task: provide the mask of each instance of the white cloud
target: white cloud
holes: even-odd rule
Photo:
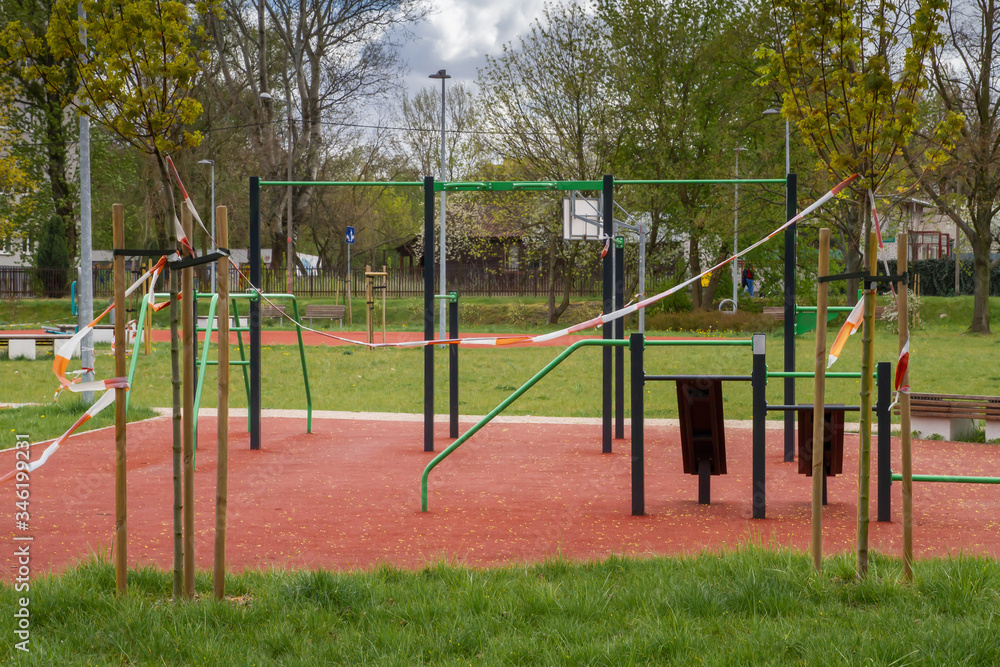
[[[545,0],[438,0],[427,20],[413,28],[415,39],[403,47],[403,56],[412,71],[406,83],[411,93],[429,84],[426,76],[443,68],[457,80],[473,86],[477,75],[477,69],[485,65],[485,56],[499,54],[503,45],[526,33],[534,21],[542,15]]]

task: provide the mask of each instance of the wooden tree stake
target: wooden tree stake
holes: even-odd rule
[[[817,571],[822,571],[822,491],[824,475],[825,451],[824,445],[825,425],[825,387],[827,306],[828,282],[817,282],[817,295],[814,392],[812,448],[812,531],[811,548],[814,566]],[[819,233],[818,277],[829,276],[830,229],[822,228]]]
[[[124,594],[127,589],[127,503],[126,450],[126,388],[115,389],[115,512],[116,510],[115,559],[116,585],[118,593]],[[114,274],[115,310],[114,309],[115,371],[116,378],[127,376],[126,359],[126,326],[127,312],[125,292],[126,291],[125,260],[124,255],[115,255],[113,260]],[[112,208],[113,238],[113,248],[120,249],[125,247],[124,228],[124,208],[122,204],[114,204]]]
[[[225,560],[228,489],[228,433],[229,397],[229,258],[223,258],[217,261],[218,321],[218,399],[217,422],[217,477],[215,543],[213,578],[215,596],[221,600],[225,594]],[[229,248],[227,207],[221,206],[216,208],[217,233],[217,246],[224,248]],[[210,333],[206,338],[206,346],[210,341]]]
[[[181,269],[183,299],[182,303],[183,395],[182,431],[183,481],[183,537],[184,597],[193,598],[195,591],[194,524],[194,354],[193,346],[194,338],[194,270],[192,266]],[[181,207],[181,217],[182,225],[188,238],[193,238],[192,221],[189,210],[185,207]]]

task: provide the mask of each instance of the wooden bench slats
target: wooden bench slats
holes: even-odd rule
[[[343,327],[343,319],[346,313],[346,305],[320,304],[310,304],[306,306],[305,316],[311,323],[314,318],[327,319],[331,320],[335,319],[339,320],[340,326]]]
[[[261,317],[273,318],[285,316],[286,311],[286,306],[284,305],[273,306],[268,303],[261,308]]]
[[[1000,397],[969,395],[960,395],[921,393],[910,394],[910,407],[912,416],[946,419],[964,418],[969,419],[984,419],[990,421],[1000,420]],[[895,411],[898,415],[898,405]]]

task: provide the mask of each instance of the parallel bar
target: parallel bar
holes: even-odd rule
[[[449,397],[450,419],[449,437],[456,438],[459,434],[459,345],[449,345],[448,353],[449,357]],[[459,339],[459,315],[457,293],[453,293],[456,298],[450,299],[448,304],[449,326],[449,337],[453,340]]]
[[[658,179],[648,180],[616,180],[617,185],[661,185],[684,184],[752,184],[756,183],[761,184],[782,184],[786,183],[786,178],[777,178],[775,179],[686,179],[662,180]]]
[[[612,453],[612,446],[613,350],[608,346],[602,353],[602,453]],[[613,235],[613,198],[614,180],[612,175],[605,175],[603,181],[603,222],[605,235],[609,238]],[[610,313],[614,311],[613,287],[613,252],[608,252],[603,260],[603,313]],[[613,337],[613,326],[603,326],[602,331],[602,339],[609,342]]]
[[[623,347],[617,347],[614,352],[615,362],[615,439],[624,439],[624,398],[625,390],[624,357],[625,351]],[[615,306],[616,310],[624,307],[624,249],[612,243],[612,247],[615,255],[614,262],[615,286],[614,285]],[[614,339],[624,340],[624,318],[620,317],[614,321]]]
[[[783,371],[769,371],[765,374],[770,378],[772,377],[779,378],[810,378],[814,377],[814,371],[793,371],[789,372]],[[861,378],[861,372],[846,372],[827,372],[825,375],[826,378]]]
[[[259,450],[261,446],[261,340],[260,299],[252,298],[249,303],[250,351],[249,378],[249,397],[248,414],[251,450]],[[250,177],[249,235],[250,253],[249,259],[250,267],[249,281],[253,287],[260,289],[261,281],[260,211],[260,182],[258,177]]]
[[[766,411],[777,411],[794,412],[801,409],[811,409],[815,407],[810,404],[773,405],[770,404],[766,406]],[[823,407],[827,411],[835,412],[860,411],[860,406],[833,405],[827,404]]]
[[[424,333],[426,341],[434,340],[434,230],[433,232],[435,211],[434,190],[434,178],[429,176],[424,179],[424,221],[425,225],[424,254]],[[434,452],[434,345],[425,345],[424,350],[424,452]]]
[[[1000,484],[1000,477],[965,476],[943,475],[929,475],[912,474],[912,481],[948,483],[990,484]],[[892,481],[902,481],[904,475],[896,473],[891,474]]]
[[[753,375],[676,375],[645,375],[645,381],[665,381],[688,380],[702,380],[741,381],[753,381]]]
[[[753,407],[752,456],[752,515],[754,519],[766,519],[766,489],[765,470],[766,442],[765,438],[766,402],[766,363],[765,350],[766,342],[763,334],[755,334],[753,349],[753,378],[752,385]]]
[[[644,387],[645,380],[644,365],[644,333],[632,333],[629,340],[630,353],[631,405],[631,482],[632,515],[637,516],[644,515]]]
[[[752,339],[736,339],[714,338],[708,338],[704,339],[685,339],[663,340],[646,340],[646,346],[752,346],[753,342]]]
[[[279,181],[259,181],[259,186],[306,186],[310,187],[325,186],[357,186],[361,187],[368,186],[398,186],[417,187],[425,184],[420,181],[294,181],[283,180]]]
[[[891,394],[893,387],[893,383],[890,377],[891,363],[887,362],[880,362],[876,364],[877,387],[877,403],[875,407],[877,422],[877,522],[887,522],[891,520],[890,478],[891,474],[891,414],[888,408],[892,401]]]
[[[785,270],[784,275],[785,284],[784,288],[784,372],[795,372],[796,269],[796,243],[797,223],[789,226],[784,233]],[[784,462],[794,462],[795,440],[795,415],[788,412],[785,416],[784,441]],[[797,174],[789,173],[786,176],[786,220],[792,220],[797,214]],[[795,375],[786,375],[784,382],[784,402],[789,405],[795,402]]]

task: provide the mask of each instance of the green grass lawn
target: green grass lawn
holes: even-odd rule
[[[423,404],[423,349],[414,348],[372,350],[359,347],[312,346],[306,352],[314,409],[421,413]],[[911,384],[915,391],[995,395],[1000,384],[1000,337],[980,337],[942,327],[926,327],[911,334]],[[486,414],[560,352],[560,348],[465,348],[460,353],[460,413]],[[508,414],[583,417],[600,417],[601,351],[583,347],[509,408]],[[751,362],[749,348],[659,347],[646,349],[647,374],[694,373],[750,374]],[[263,351],[263,406],[270,408],[303,409],[306,404],[298,352],[296,347],[266,346]],[[0,401],[50,403],[55,384],[48,358],[34,360],[0,360]],[[170,405],[169,345],[157,344],[150,356],[141,356],[131,398],[132,406],[161,407]],[[676,417],[676,396],[673,383],[647,383],[646,417]],[[725,416],[729,419],[751,419],[750,383],[731,382],[724,386]],[[827,403],[858,404],[859,379],[828,379]],[[435,404],[438,412],[448,412],[447,354],[440,350],[436,354]],[[898,355],[896,335],[887,324],[879,323],[876,334],[876,357],[894,363]],[[860,369],[861,333],[853,337],[832,371]],[[813,370],[814,333],[796,338],[797,370]],[[768,369],[779,370],[783,367],[782,335],[768,335]],[[240,369],[232,368],[231,406],[245,408],[247,401]],[[19,428],[24,408],[0,411],[0,434]],[[98,346],[97,377],[111,377],[113,361],[107,346]],[[208,368],[203,406],[216,406],[215,368]],[[797,402],[812,403],[812,381],[797,380]],[[768,389],[769,403],[783,402],[783,380],[771,380]],[[38,423],[38,440],[62,433],[52,422]],[[238,358],[235,346],[230,357]],[[626,407],[631,395],[626,389]]]
[[[384,566],[367,572],[333,573],[324,571],[252,572],[228,577],[226,602],[214,601],[208,574],[197,576],[198,600],[170,604],[170,574],[147,568],[131,572],[127,596],[117,598],[110,564],[91,561],[61,576],[31,582],[30,654],[17,651],[10,631],[0,650],[3,662],[28,665],[115,664],[230,665],[494,665],[959,665],[1000,664],[1000,592],[1000,563],[967,557],[919,562],[914,584],[901,584],[900,563],[874,555],[869,579],[855,582],[852,558],[828,558],[822,575],[815,574],[806,555],[750,547],[731,553],[686,558],[611,559],[583,565],[560,561],[482,570],[440,563],[412,573]],[[13,611],[18,594],[7,584],[0,587],[2,608]]]

